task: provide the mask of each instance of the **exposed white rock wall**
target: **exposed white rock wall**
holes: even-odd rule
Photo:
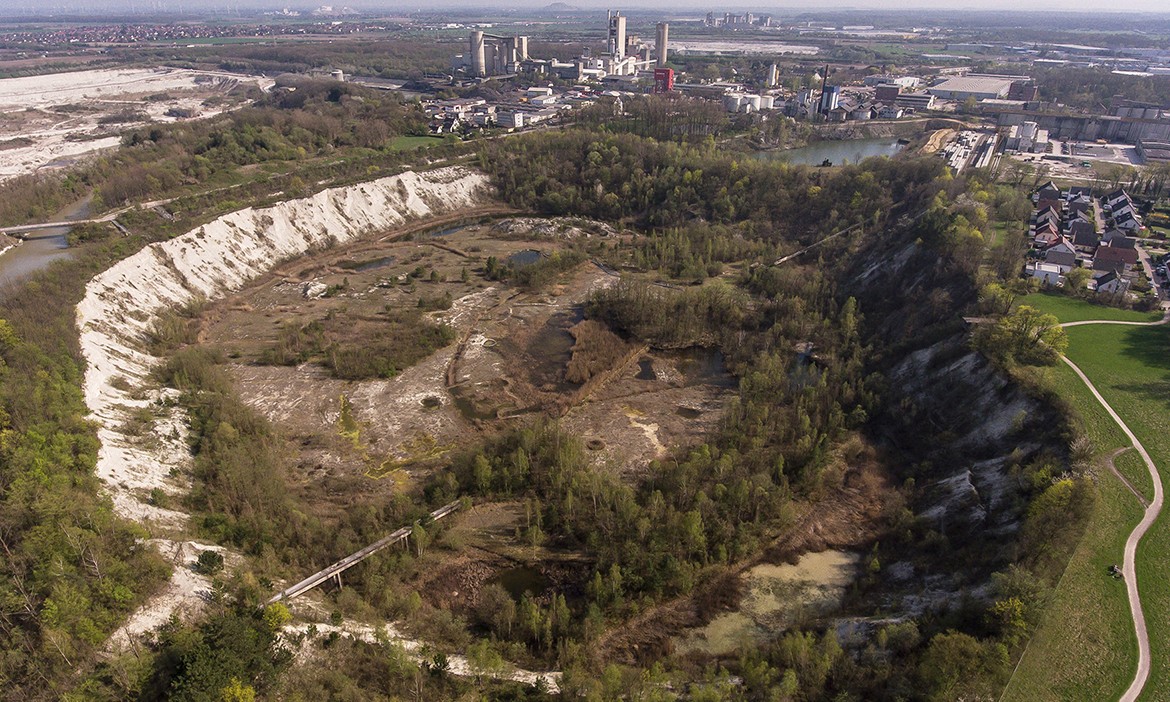
[[[409,172],[362,184],[326,190],[312,196],[261,209],[248,208],[231,213],[173,240],[152,244],[92,279],[77,310],[81,349],[87,363],[84,387],[86,403],[99,424],[100,447],[96,472],[108,486],[118,513],[134,520],[181,527],[186,515],[144,503],[142,498],[154,488],[173,493],[182,487],[179,476],[188,458],[184,417],[176,409],[155,424],[155,441],[148,447],[117,432],[129,409],[156,405],[160,397],[133,396],[125,388],[139,386],[159,360],[145,352],[142,341],[160,313],[202,299],[212,300],[233,292],[277,265],[296,256],[416,219],[475,205],[487,196],[489,187],[486,176],[460,166],[419,173]]]

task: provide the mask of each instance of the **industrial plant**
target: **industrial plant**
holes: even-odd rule
[[[609,11],[607,15],[607,41],[605,51],[597,55],[587,51],[573,61],[534,58],[528,54],[528,36],[500,36],[477,30],[470,32],[468,54],[455,56],[454,68],[456,73],[474,79],[484,79],[508,77],[523,73],[552,74],[565,80],[600,79],[610,76],[636,76],[640,73],[665,68],[669,49],[669,23],[657,23],[654,46],[633,35],[627,34],[627,18],[618,11]]]

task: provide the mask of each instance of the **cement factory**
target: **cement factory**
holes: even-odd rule
[[[490,78],[507,77],[522,73],[551,74],[566,80],[601,79],[610,76],[636,76],[641,72],[666,67],[669,44],[669,23],[657,23],[654,47],[626,31],[627,18],[617,11],[610,11],[607,15],[608,36],[606,50],[596,57],[588,52],[573,61],[533,58],[528,54],[528,36],[499,36],[477,30],[470,33],[468,54],[456,56],[454,69],[470,78]]]

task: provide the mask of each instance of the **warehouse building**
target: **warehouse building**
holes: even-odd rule
[[[1007,96],[1014,81],[1011,77],[983,76],[969,75],[950,78],[928,89],[929,93],[941,99],[958,101],[962,102],[970,98],[978,100],[1003,98]]]

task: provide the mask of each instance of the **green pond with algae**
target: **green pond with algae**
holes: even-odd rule
[[[746,645],[760,644],[806,618],[828,613],[839,605],[846,588],[855,578],[860,558],[858,554],[841,551],[825,551],[806,554],[795,564],[763,564],[755,566],[744,575],[748,591],[737,610],[717,616],[707,626],[690,629],[676,639],[675,648],[678,653],[701,652],[710,655],[726,655]]]

